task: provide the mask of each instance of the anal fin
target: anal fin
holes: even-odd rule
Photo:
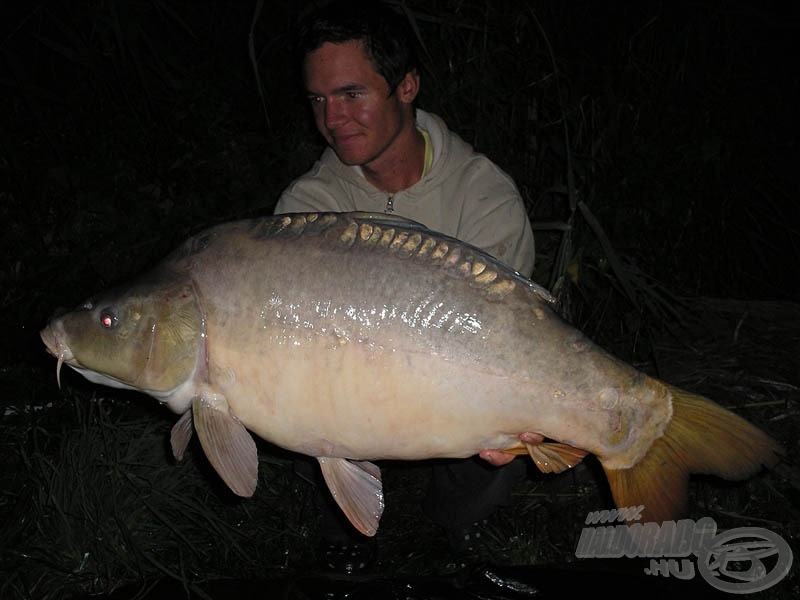
[[[544,442],[539,444],[525,444],[528,453],[539,470],[544,473],[560,473],[574,467],[581,462],[588,452],[566,444],[555,442]]]

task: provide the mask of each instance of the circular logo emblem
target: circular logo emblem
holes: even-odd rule
[[[737,594],[747,594],[764,590],[779,582],[788,573],[793,561],[792,551],[787,542],[778,534],[762,528],[737,528],[723,532],[711,539],[707,545],[700,550],[698,557],[698,571],[709,584],[722,591]]]

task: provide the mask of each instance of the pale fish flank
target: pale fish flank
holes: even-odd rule
[[[40,336],[59,365],[68,365],[95,383],[138,390],[155,398],[180,415],[170,440],[179,461],[195,431],[208,460],[234,493],[250,497],[256,488],[258,456],[251,433],[286,449],[316,457],[333,496],[352,523],[366,535],[375,535],[383,509],[380,470],[370,461],[468,457],[487,449],[529,455],[543,472],[562,472],[592,453],[602,463],[617,507],[643,505],[645,521],[677,519],[687,510],[689,475],[707,472],[733,481],[750,477],[778,461],[783,449],[763,431],[712,401],[651,378],[607,353],[556,315],[550,293],[473,247],[400,218],[360,213],[308,213],[239,221],[214,226],[191,238],[146,275],[129,285],[90,299],[74,311],[52,319]]]

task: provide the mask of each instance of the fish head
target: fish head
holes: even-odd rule
[[[188,407],[188,400],[180,397],[202,366],[204,351],[204,319],[196,293],[190,280],[172,277],[168,272],[149,276],[130,287],[115,289],[87,300],[74,310],[51,319],[39,335],[49,352],[58,359],[57,376],[60,384],[60,369],[62,364],[68,365],[92,382],[114,387],[141,391],[167,403],[174,412],[182,412]]]

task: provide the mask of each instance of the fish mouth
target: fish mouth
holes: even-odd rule
[[[56,324],[50,324],[40,332],[40,336],[50,354],[57,358],[56,376],[59,389],[61,388],[60,375],[61,368],[64,363],[71,364],[74,362],[74,355],[70,349],[62,341],[56,330]]]

